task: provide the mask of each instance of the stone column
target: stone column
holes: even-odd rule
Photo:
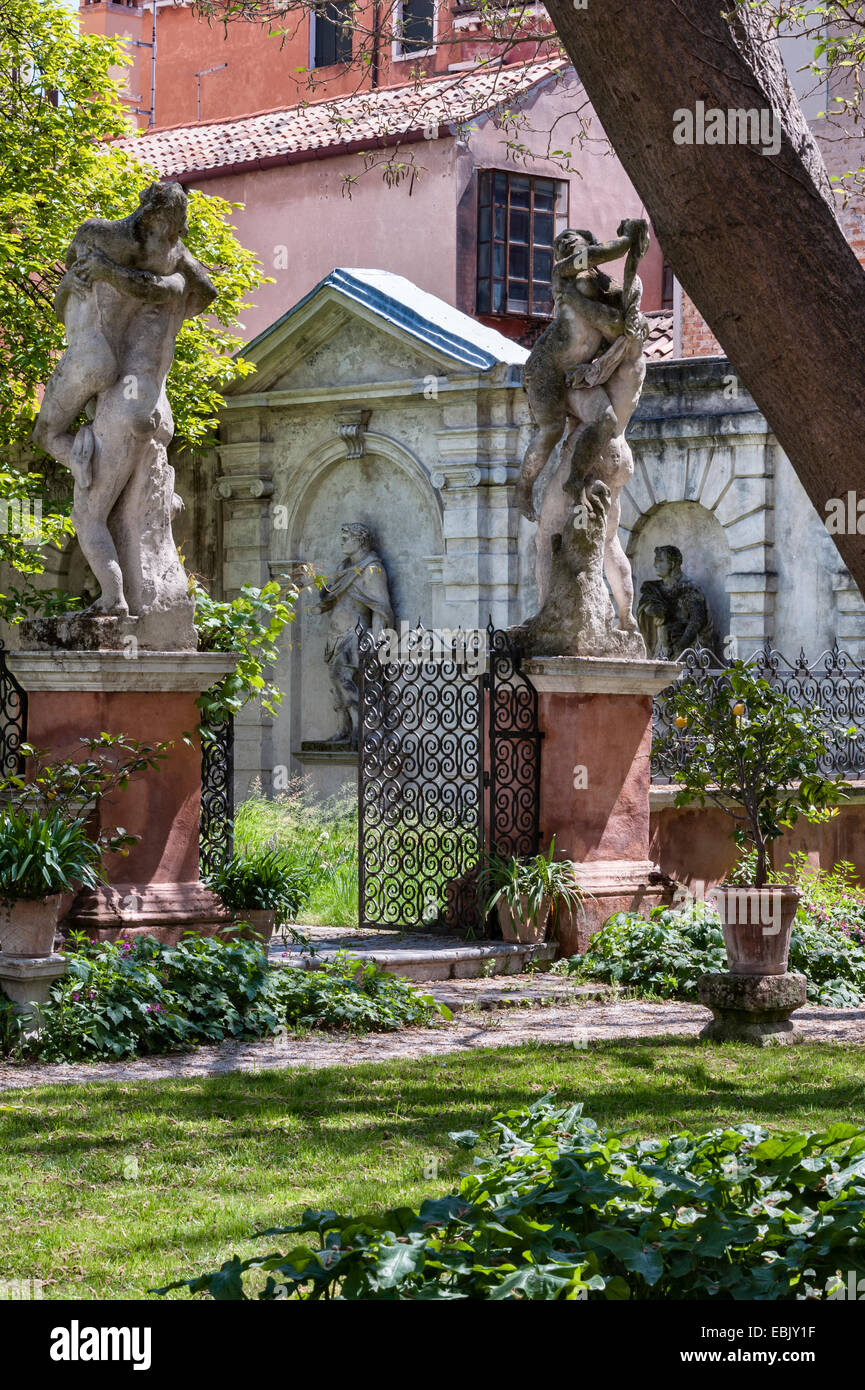
[[[23,1038],[27,1039],[38,1035],[43,1027],[42,1005],[47,1002],[52,984],[66,973],[68,966],[64,955],[53,953],[47,956],[35,957],[17,956],[0,951],[0,989],[13,1004],[15,1012],[23,1022]]]
[[[95,941],[150,934],[172,944],[189,928],[210,935],[230,918],[217,898],[199,882],[199,827],[201,784],[201,761],[196,696],[235,666],[233,654],[141,651],[131,660],[120,650],[10,652],[9,666],[28,693],[28,742],[57,756],[81,760],[87,755],[80,738],[106,732],[148,743],[171,740],[174,748],[159,767],[135,775],[127,788],[101,803],[96,815],[102,828],[120,826],[141,838],[125,855],[111,854],[104,859],[109,884],[79,894],[63,925],[65,930],[85,930]]]
[[[556,853],[573,861],[576,878],[586,892],[585,915],[560,923],[560,949],[564,956],[585,950],[592,936],[615,911],[647,910],[668,893],[668,882],[650,858],[650,818],[649,801],[652,728],[652,696],[673,683],[681,669],[675,662],[561,656],[529,658],[522,668],[539,693],[539,725],[543,734],[540,801],[541,842],[546,848],[555,835]]]

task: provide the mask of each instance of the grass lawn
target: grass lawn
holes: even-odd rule
[[[748,1120],[779,1128],[820,1128],[837,1119],[865,1122],[865,1074],[862,1048],[810,1043],[776,1051],[696,1045],[688,1038],[655,1042],[594,1044],[585,1053],[565,1046],[530,1045],[402,1062],[298,1072],[277,1071],[151,1083],[60,1086],[0,1094],[0,1277],[42,1279],[46,1298],[140,1299],[154,1285],[214,1268],[234,1251],[244,1256],[279,1242],[251,1242],[250,1232],[294,1219],[306,1206],[358,1210],[398,1204],[446,1191],[472,1157],[450,1145],[447,1131],[482,1127],[493,1111],[521,1104],[554,1087],[563,1100],[581,1099],[599,1123],[658,1135],[682,1127],[701,1129]],[[438,1161],[438,1178],[424,1177],[432,1160]]]

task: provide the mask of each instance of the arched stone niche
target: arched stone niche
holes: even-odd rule
[[[437,609],[434,559],[442,550],[442,523],[439,502],[423,467],[404,449],[385,437],[366,433],[362,458],[347,457],[342,444],[330,443],[307,461],[295,476],[306,483],[289,509],[287,560],[308,563],[316,573],[331,578],[343,559],[339,530],[344,522],[359,522],[369,527],[385,568],[397,626],[404,620],[414,626],[419,617],[428,622]],[[336,724],[325,656],[328,617],[315,612],[318,602],[317,592],[305,590],[299,602],[297,616],[289,634],[291,649],[291,753],[296,754],[302,742],[328,739],[335,731]],[[278,736],[281,743],[287,722],[280,718]],[[277,760],[288,762],[287,748]]]
[[[634,576],[635,598],[644,581],[655,578],[654,551],[657,546],[676,545],[683,554],[683,573],[701,587],[707,599],[716,631],[723,637],[730,632],[730,596],[725,585],[732,568],[732,557],[725,530],[714,513],[695,501],[682,500],[660,503],[640,518],[631,534],[628,550]]]

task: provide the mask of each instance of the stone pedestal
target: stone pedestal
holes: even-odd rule
[[[29,957],[15,956],[0,952],[0,989],[13,1003],[16,1013],[23,1019],[24,1038],[36,1036],[42,1029],[42,1005],[47,1001],[52,984],[67,972],[66,958],[58,953],[43,957]]]
[[[649,796],[652,729],[652,697],[673,682],[681,669],[676,663],[612,658],[568,657],[534,657],[525,661],[523,669],[539,693],[539,725],[544,735],[540,803],[541,841],[546,847],[555,834],[556,853],[573,861],[578,882],[588,892],[584,914],[560,922],[560,948],[563,956],[585,951],[590,938],[610,915],[618,911],[645,911],[670,895],[670,885],[651,860]]]
[[[9,666],[28,693],[28,742],[57,756],[79,760],[87,755],[80,738],[106,732],[148,743],[173,740],[173,749],[157,768],[136,774],[125,789],[101,804],[97,814],[102,827],[120,826],[141,838],[126,854],[106,855],[107,885],[79,894],[61,929],[86,931],[96,941],[149,933],[172,944],[189,928],[210,935],[232,918],[217,898],[200,883],[198,858],[201,779],[201,758],[196,697],[235,665],[233,654],[141,651],[129,657],[119,650],[10,652]]]
[[[698,982],[698,994],[701,1002],[712,1010],[713,1018],[702,1030],[700,1036],[713,1041],[738,1041],[760,1046],[783,1044],[793,1041],[795,1029],[790,1015],[805,1004],[807,996],[807,982],[802,974],[791,972],[780,975],[746,975],[724,972],[703,976]]]

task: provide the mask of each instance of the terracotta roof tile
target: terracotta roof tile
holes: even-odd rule
[[[673,312],[668,310],[647,311],[646,315],[650,325],[649,335],[645,347],[645,356],[650,362],[673,357]],[[532,324],[522,336],[517,340],[521,346],[530,349],[551,320],[544,320]]]
[[[653,361],[661,360],[673,357],[673,312],[668,310],[646,312],[650,327],[645,349],[645,354],[648,360]]]
[[[474,74],[448,74],[416,84],[357,93],[227,120],[208,121],[157,130],[116,142],[137,158],[158,168],[163,176],[182,176],[257,162],[305,157],[316,151],[379,141],[422,129],[461,124],[504,103],[510,105],[540,82],[568,69],[559,61],[498,67]]]

